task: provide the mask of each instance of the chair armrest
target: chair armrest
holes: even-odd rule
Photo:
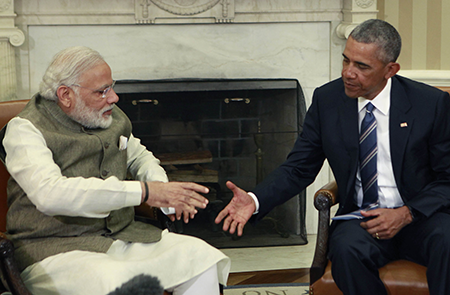
[[[328,208],[328,209],[332,206],[338,203],[337,199],[338,195],[338,189],[336,181],[331,181],[325,185],[315,193],[314,200],[314,205],[319,212],[324,209]],[[328,198],[330,202],[328,207],[326,203],[326,208],[323,208],[323,200],[322,200],[324,196]]]
[[[14,246],[12,242],[2,233],[0,233],[0,262],[1,278],[2,284],[9,288],[12,294],[25,295],[32,295],[25,286],[20,276],[20,272],[14,259]]]
[[[167,229],[171,232],[177,232],[175,225],[159,208],[150,206],[151,205],[145,204],[141,204],[140,206],[136,206],[135,209],[135,214],[138,219],[145,219],[156,226],[156,224],[163,229]]]
[[[328,250],[328,240],[330,220],[330,208],[337,203],[338,197],[338,190],[336,182],[332,181],[324,186],[319,190],[316,193],[314,197],[314,205],[319,214],[317,238],[315,252],[310,271],[310,285],[322,277],[328,262],[327,254]]]
[[[158,213],[159,209],[157,207],[153,207],[145,203],[138,206],[136,206],[135,209],[135,214],[138,216],[150,219],[155,221],[159,221],[158,218]]]

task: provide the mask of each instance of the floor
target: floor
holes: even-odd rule
[[[271,283],[305,283],[309,282],[309,271],[314,253],[316,240],[316,235],[308,235],[308,244],[300,246],[262,247],[246,248],[220,249],[231,258],[231,271],[228,282],[228,285]]]

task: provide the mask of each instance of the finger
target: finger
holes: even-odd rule
[[[189,221],[191,214],[192,214],[192,219],[195,214],[189,212],[185,211],[183,212],[184,218],[184,223],[187,223],[185,224],[189,223]]]
[[[194,191],[205,194],[209,193],[209,188],[206,187],[193,182],[180,182],[181,186],[186,189]]]
[[[218,224],[228,215],[228,211],[227,208],[224,208],[217,216],[215,220],[215,223]]]
[[[230,226],[229,230],[230,234],[234,234],[236,232],[237,222],[234,220],[233,220],[230,225]]]
[[[380,210],[378,209],[373,209],[375,210],[364,211],[366,210],[361,210],[361,212],[362,216],[367,217],[379,216],[380,214]]]
[[[380,230],[374,229],[368,229],[367,231],[370,235],[374,236],[378,233],[379,236],[380,234]]]
[[[228,216],[228,217],[224,219],[223,226],[223,231],[225,231],[225,232],[229,230],[231,221],[232,220],[230,216]]]
[[[175,207],[176,214],[177,216],[177,220],[179,220],[183,219],[184,222],[187,223],[186,220],[189,221],[189,217],[192,215],[193,217],[197,212],[197,211],[194,207],[185,205],[182,204],[182,205]]]
[[[226,184],[227,188],[231,190],[235,189],[237,187],[233,182],[229,181],[227,181]]]
[[[169,219],[173,222],[175,221],[175,215],[173,214],[169,215],[167,215]]]
[[[377,228],[376,228],[379,224],[378,222],[371,220],[370,220],[366,222],[363,222],[359,225],[362,225],[360,226],[367,230],[370,234],[374,233]]]
[[[232,194],[237,194],[241,189],[232,182],[231,181],[227,181],[226,184],[227,188],[231,190],[234,193]]]
[[[242,236],[244,227],[244,225],[240,223],[238,225],[238,236]]]
[[[203,208],[207,208],[206,207],[209,201],[204,197],[198,194],[191,191],[192,192],[189,192],[185,195],[182,201],[188,205],[195,207]]]
[[[375,235],[377,232],[379,236],[382,231],[383,233],[383,229],[378,225],[380,224],[374,224],[370,225],[369,222],[366,222],[365,227],[362,224],[361,226],[366,229],[366,230],[370,235],[375,236]]]

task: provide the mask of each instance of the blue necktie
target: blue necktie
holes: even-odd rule
[[[377,125],[375,117],[372,112],[374,107],[370,102],[366,106],[366,114],[362,122],[361,126],[360,141],[359,139],[360,149],[359,153],[360,159],[360,170],[363,193],[363,201],[362,208],[365,208],[371,204],[378,202],[378,188],[377,179],[378,175],[377,170],[377,140],[376,129]]]

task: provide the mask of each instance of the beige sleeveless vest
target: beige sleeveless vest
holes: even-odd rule
[[[134,208],[130,207],[112,211],[108,217],[103,219],[78,217],[58,216],[48,216],[37,210],[17,183],[11,178],[8,184],[8,196],[7,233],[14,243],[16,247],[15,255],[21,270],[30,265],[52,255],[73,250],[83,250],[97,252],[106,252],[115,239],[133,242],[154,242],[160,239],[160,229],[150,225],[134,221]],[[60,167],[63,175],[67,177],[95,177],[103,179],[114,176],[123,181],[127,174],[127,150],[118,150],[119,136],[131,137],[131,123],[125,114],[116,106],[113,111],[113,122],[108,129],[87,129],[70,119],[55,102],[47,100],[37,94],[18,116],[29,120],[42,133],[48,147],[52,152],[55,163]]]

